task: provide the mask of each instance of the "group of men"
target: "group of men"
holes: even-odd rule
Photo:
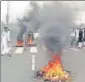
[[[9,53],[9,44],[8,44],[10,41],[10,29],[9,31],[8,27],[4,27],[4,29],[1,34],[1,54],[4,55]]]
[[[85,47],[85,28],[74,28],[72,32],[71,31],[70,39],[71,43],[71,47],[79,47],[80,48]],[[9,45],[8,45],[10,41],[10,29],[9,31],[8,27],[4,27],[4,29],[2,33],[1,34],[1,54],[3,55],[9,53]],[[34,41],[33,33],[31,31],[30,31],[28,35],[29,38],[31,36],[31,32],[32,33],[32,38]]]
[[[71,47],[76,47],[80,48],[85,47],[85,28],[74,28],[73,31],[72,31],[70,36],[71,40]]]

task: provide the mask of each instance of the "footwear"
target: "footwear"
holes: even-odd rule
[[[10,57],[12,57],[12,55],[8,53],[7,55]]]

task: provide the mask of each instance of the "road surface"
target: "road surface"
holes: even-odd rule
[[[37,41],[37,45],[35,47],[37,48],[38,52],[34,53],[31,52],[31,48],[33,47],[26,47],[26,50],[24,50],[23,46],[22,48],[18,47],[11,47],[11,48],[10,52],[12,57],[7,56],[9,55],[1,56],[1,82],[35,82],[35,81],[33,77],[34,73],[32,69],[33,61],[34,60],[35,67],[35,70],[37,70],[47,64],[48,60],[52,59],[51,58],[51,54],[50,56],[47,52],[46,53],[40,44],[39,42],[39,45]],[[65,69],[71,71],[72,73],[73,78],[73,82],[85,82],[85,49],[78,50],[74,48],[70,49],[68,49],[63,52],[63,54],[62,58],[63,64]],[[33,55],[34,57],[34,58],[33,60]]]

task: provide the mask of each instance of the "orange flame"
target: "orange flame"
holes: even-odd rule
[[[49,61],[47,66],[43,67],[42,70],[43,71],[46,73],[45,76],[51,78],[57,76],[60,78],[66,77],[65,76],[65,70],[64,72],[63,67],[61,63],[61,57],[57,55],[53,55],[52,58],[53,59]]]
[[[18,40],[16,44],[18,46],[23,46],[23,41]]]
[[[31,38],[30,38],[27,43],[30,44],[34,43],[33,42]]]

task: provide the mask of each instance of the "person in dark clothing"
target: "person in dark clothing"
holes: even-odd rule
[[[81,28],[79,31],[79,38],[78,43],[79,41],[79,46],[77,47],[81,48],[82,47],[83,37],[83,32]]]
[[[85,41],[85,27],[84,29],[84,43]]]
[[[81,28],[79,31],[79,42],[82,42],[83,40],[83,32]]]
[[[29,31],[28,36],[30,39],[31,37],[34,42],[34,35],[32,31]]]
[[[85,45],[85,27],[84,29],[84,33],[83,42],[84,47]]]
[[[34,42],[34,35],[32,31],[29,31],[27,40],[27,44],[33,44]]]

